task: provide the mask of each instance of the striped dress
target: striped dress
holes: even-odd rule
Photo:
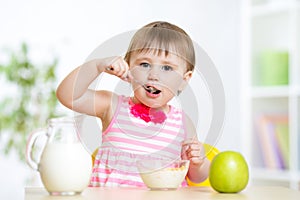
[[[166,120],[161,124],[150,122],[148,123],[141,119],[133,116],[130,112],[130,108],[133,104],[129,97],[120,96],[118,105],[114,116],[109,126],[102,134],[102,143],[96,156],[91,179],[90,186],[94,187],[101,186],[106,186],[145,187],[144,183],[139,175],[136,165],[136,161],[142,159],[154,158],[159,159],[163,158],[176,159],[180,159],[182,141],[186,138],[186,132],[183,125],[183,115],[181,110],[171,106]],[[182,185],[185,186],[187,182],[183,181]]]

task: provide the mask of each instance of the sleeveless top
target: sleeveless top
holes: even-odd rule
[[[166,158],[175,160],[180,159],[181,153],[181,145],[183,140],[186,139],[186,133],[183,121],[183,114],[181,110],[170,105],[170,110],[166,117],[167,117],[163,123],[146,122],[139,118],[133,116],[130,112],[130,107],[134,104],[129,97],[119,96],[119,99],[116,111],[110,124],[106,130],[102,134],[102,143],[95,158],[95,160],[92,175],[90,182],[90,187],[105,186],[146,187],[143,182],[136,166],[136,161],[142,159],[154,158],[159,159],[166,159]],[[186,181],[184,181],[181,186],[187,186]]]

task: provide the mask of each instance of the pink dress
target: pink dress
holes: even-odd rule
[[[162,123],[145,122],[145,121],[132,115],[129,108],[133,105],[129,97],[120,96],[118,105],[114,116],[108,128],[102,134],[102,143],[96,156],[91,179],[90,186],[94,187],[101,186],[106,186],[145,187],[136,167],[136,161],[140,159],[155,158],[161,159],[159,158],[179,159],[181,154],[181,143],[186,137],[186,132],[183,123],[183,115],[181,110],[170,106],[170,111],[167,115],[166,120]],[[186,183],[184,180],[183,187]]]

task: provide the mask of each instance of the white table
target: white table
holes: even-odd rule
[[[214,200],[218,199],[241,200],[261,200],[259,199],[268,200],[270,199],[275,200],[293,200],[300,199],[300,191],[298,191],[282,187],[248,187],[240,193],[234,194],[224,194],[215,192],[211,188],[207,187],[195,187],[181,188],[176,190],[164,191],[151,191],[147,189],[131,188],[105,188],[102,187],[98,188],[87,188],[83,191],[81,195],[69,196],[50,196],[44,188],[25,188],[25,199],[28,200],[95,200],[113,200],[117,199],[124,200],[124,199],[137,200],[143,199],[148,200],[156,200],[154,199],[163,200],[190,200],[194,199],[201,200]]]

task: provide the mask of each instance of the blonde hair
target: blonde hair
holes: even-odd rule
[[[148,24],[143,27],[136,32],[131,40],[129,47],[125,56],[126,63],[129,63],[132,52],[143,53],[147,53],[149,52],[156,53],[159,55],[164,53],[166,57],[169,53],[175,54],[183,59],[187,62],[187,71],[193,71],[195,64],[195,53],[193,43],[191,39],[187,33],[182,29],[175,25],[171,24],[167,22],[160,21],[156,21]]]

